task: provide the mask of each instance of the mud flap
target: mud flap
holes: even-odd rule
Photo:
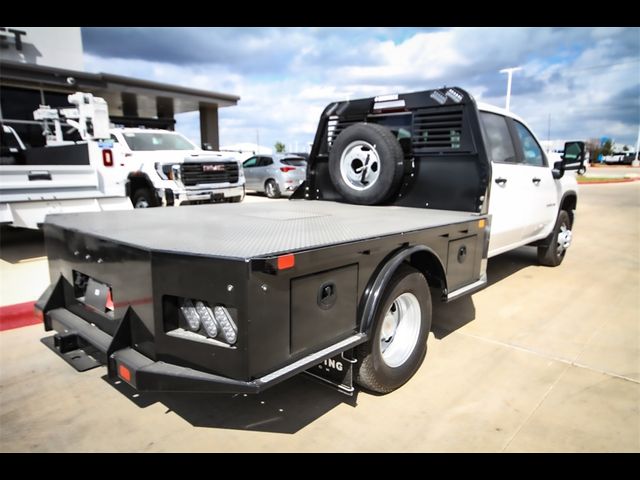
[[[353,367],[357,360],[353,359],[352,350],[348,350],[340,354],[328,359],[304,372],[315,379],[321,381],[334,387],[340,392],[347,395],[352,396],[354,391],[353,382]]]

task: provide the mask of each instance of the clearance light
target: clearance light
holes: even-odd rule
[[[447,97],[440,92],[436,90],[437,91],[432,92],[430,96],[433,99],[442,105],[442,104],[446,103],[447,99]]]
[[[222,335],[227,343],[232,345],[236,342],[237,338],[237,328],[230,315],[228,311],[224,307],[220,306],[215,306],[214,311],[215,319],[220,327]]]
[[[131,372],[125,365],[121,364],[118,367],[118,376],[125,381],[130,383],[131,381]]]
[[[482,219],[478,221],[478,228],[482,229],[483,228],[484,228],[486,224],[486,220],[484,219]]]
[[[278,270],[282,270],[291,268],[295,266],[295,258],[293,254],[286,254],[288,255],[283,255],[278,257],[277,260],[277,268]]]

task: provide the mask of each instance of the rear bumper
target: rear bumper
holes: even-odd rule
[[[0,223],[24,228],[37,229],[44,221],[46,216],[50,214],[67,213],[95,212],[115,210],[129,210],[133,208],[129,197],[122,196],[118,197],[101,197],[70,199],[46,200],[0,203]]]
[[[54,342],[48,342],[53,350],[81,371],[69,358],[81,359],[90,354],[95,366],[107,364],[109,378],[123,380],[138,391],[195,392],[230,393],[258,393],[267,388],[283,381],[357,345],[366,341],[366,334],[356,334],[319,351],[304,357],[264,376],[250,381],[237,380],[161,361],[155,361],[140,353],[128,344],[129,317],[125,314],[113,337],[63,307],[54,308],[60,295],[58,285],[51,285],[36,304],[36,309],[43,312],[43,323],[47,331],[55,330]]]

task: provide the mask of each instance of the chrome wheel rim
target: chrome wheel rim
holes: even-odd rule
[[[387,311],[382,321],[379,346],[382,358],[386,365],[393,368],[398,367],[405,363],[415,349],[419,335],[421,320],[421,309],[420,304],[416,296],[408,292],[402,294],[396,298]]]
[[[136,202],[135,206],[133,207],[138,208],[149,208],[149,204],[147,200],[144,198],[139,198]]]
[[[568,226],[564,222],[560,228],[557,238],[557,255],[560,256],[564,255],[567,249],[570,247],[572,239],[572,233]]]
[[[343,181],[351,188],[355,190],[362,191],[371,188],[378,180],[380,173],[380,159],[374,145],[362,140],[358,140],[351,143],[346,147],[341,156],[340,161],[340,170]]]
[[[273,184],[273,182],[268,182],[266,186],[266,190],[267,196],[272,197],[274,194],[275,190]]]

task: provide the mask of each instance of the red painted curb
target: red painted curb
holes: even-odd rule
[[[623,183],[627,183],[631,182],[638,181],[640,180],[640,178],[612,178],[611,180],[607,180],[588,182],[580,182],[580,180],[578,180],[578,184],[580,185],[599,184],[608,184]]]
[[[0,307],[0,331],[8,330],[36,324],[42,321],[34,316],[34,301],[27,302],[13,305]]]

